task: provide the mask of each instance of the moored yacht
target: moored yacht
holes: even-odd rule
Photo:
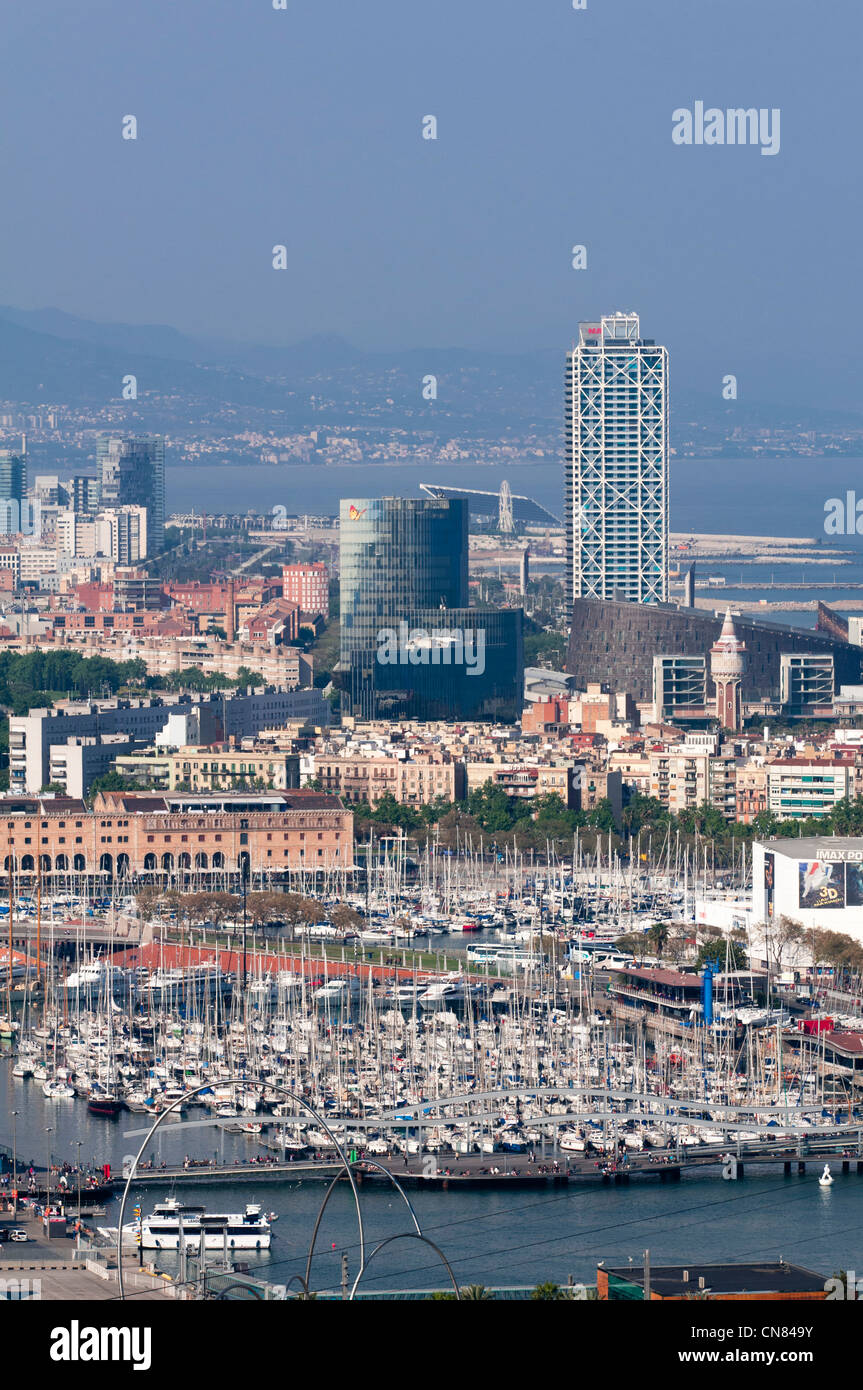
[[[148,1250],[180,1250],[182,1240],[188,1250],[200,1249],[202,1239],[206,1250],[220,1250],[226,1243],[229,1249],[269,1249],[271,1242],[271,1225],[259,1204],[248,1204],[242,1213],[209,1214],[204,1207],[183,1205],[172,1198],[155,1206],[152,1213],[141,1221],[141,1248]],[[138,1227],[134,1222],[123,1226],[123,1245],[136,1243]],[[116,1240],[117,1228],[100,1228],[100,1234]]]

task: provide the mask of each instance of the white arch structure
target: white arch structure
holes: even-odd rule
[[[301,1106],[327,1134],[338,1154],[352,1190],[357,1217],[361,1271],[365,1266],[365,1236],[359,1194],[351,1166],[341,1146],[326,1121],[301,1097],[287,1089],[269,1081],[256,1082],[247,1075],[239,1077],[220,1078],[218,1085],[241,1086],[259,1084],[279,1093],[282,1097]],[[211,1088],[211,1081],[189,1090],[166,1106],[155,1119],[140,1146],[130,1168],[124,1188],[118,1219],[117,1246],[117,1267],[118,1289],[120,1300],[126,1299],[123,1275],[123,1224],[131,1184],[139,1177],[137,1169],[143,1154],[162,1123],[176,1108],[193,1097]]]
[[[269,1081],[257,1081],[247,1076],[220,1078],[219,1085],[260,1085],[278,1093],[284,1098],[297,1104],[323,1128],[337,1152],[345,1175],[351,1186],[357,1218],[360,1256],[359,1269],[350,1294],[352,1301],[369,1262],[366,1257],[365,1236],[360,1199],[352,1165],[326,1121],[301,1097],[284,1087]],[[164,1119],[186,1101],[211,1087],[211,1082],[207,1082],[189,1090],[173,1101],[160,1112],[147,1132],[132,1162],[125,1184],[118,1217],[117,1248],[117,1275],[119,1298],[124,1301],[126,1296],[123,1274],[123,1225],[131,1185],[138,1177],[138,1164]],[[405,1203],[415,1230],[390,1237],[378,1244],[371,1253],[369,1260],[393,1240],[409,1238],[420,1240],[432,1248],[442,1261],[451,1280],[456,1298],[460,1300],[460,1291],[450,1264],[439,1247],[423,1235],[413,1207],[400,1183],[387,1168],[371,1160],[364,1160],[364,1166],[378,1170],[393,1184]],[[325,1209],[343,1173],[338,1173],[331,1181],[317,1215],[308,1253],[305,1276],[295,1275],[290,1282],[299,1281],[307,1298],[310,1293],[311,1268],[318,1234]]]

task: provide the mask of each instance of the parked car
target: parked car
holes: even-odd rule
[[[13,1229],[10,1233],[10,1240],[14,1242],[27,1242],[30,1238],[27,1233],[27,1232],[21,1229]]]

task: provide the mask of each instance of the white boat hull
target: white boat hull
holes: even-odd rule
[[[264,1230],[241,1232],[228,1231],[227,1244],[229,1250],[268,1250],[271,1244],[271,1231]],[[149,1251],[180,1251],[180,1232],[153,1233],[145,1224],[141,1239],[141,1249]],[[185,1247],[188,1252],[193,1253],[200,1250],[201,1237],[199,1231],[186,1229],[183,1234]],[[225,1238],[221,1232],[211,1231],[205,1235],[205,1250],[224,1250]],[[123,1237],[123,1247],[129,1248],[137,1244],[135,1226],[124,1226]],[[99,1230],[115,1242],[117,1231],[113,1230]]]
[[[261,1250],[270,1248],[271,1236],[269,1232],[263,1232],[256,1235],[228,1236],[227,1243],[229,1249]],[[142,1241],[142,1248],[146,1250],[180,1250],[180,1237],[169,1235],[151,1236],[145,1232]],[[223,1250],[225,1242],[223,1235],[209,1233],[205,1239],[205,1250]],[[185,1239],[186,1250],[193,1251],[200,1248],[200,1235],[186,1234]]]

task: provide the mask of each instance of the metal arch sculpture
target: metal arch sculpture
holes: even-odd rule
[[[365,1269],[365,1238],[359,1194],[351,1166],[341,1146],[325,1120],[302,1098],[287,1089],[269,1081],[256,1083],[248,1076],[219,1079],[217,1084],[233,1086],[253,1084],[262,1085],[301,1106],[326,1132],[338,1154],[352,1189],[357,1216],[360,1253],[360,1274]],[[123,1276],[123,1224],[129,1192],[133,1181],[138,1177],[138,1164],[144,1152],[164,1120],[182,1103],[213,1087],[210,1081],[189,1090],[173,1101],[159,1113],[143,1141],[133,1161],[125,1184],[118,1217],[117,1254],[117,1273],[119,1298],[124,1302],[126,1297]]]
[[[239,1282],[235,1282],[224,1287],[218,1294],[214,1295],[215,1301],[223,1300],[227,1301],[227,1295],[234,1289],[244,1290],[249,1295],[250,1299],[256,1301],[264,1301],[263,1295],[257,1290],[255,1290],[248,1285]]]
[[[302,1281],[307,1297],[310,1289],[311,1279],[311,1269],[317,1237],[324,1213],[331,1196],[343,1175],[338,1173],[332,1180],[322,1203],[319,1209],[312,1235],[308,1254],[305,1277]],[[422,1235],[420,1225],[411,1203],[406,1193],[392,1172],[384,1166],[371,1160],[362,1160],[365,1167],[375,1168],[386,1176],[399,1192],[407,1207],[414,1225],[416,1235]],[[364,1257],[361,1261],[360,1276],[365,1264]]]
[[[294,1282],[299,1282],[303,1291],[301,1297],[307,1299],[311,1297],[311,1292],[307,1283],[303,1275],[295,1274],[289,1278],[285,1286],[288,1290]]]
[[[448,1260],[439,1247],[426,1236],[419,1232],[406,1232],[395,1234],[384,1239],[372,1250],[368,1258],[358,1272],[349,1296],[349,1301],[353,1301],[360,1281],[371,1262],[378,1253],[388,1245],[398,1240],[409,1239],[416,1239],[429,1246],[438,1256],[445,1267],[451,1280],[456,1300],[461,1301],[460,1289]]]

